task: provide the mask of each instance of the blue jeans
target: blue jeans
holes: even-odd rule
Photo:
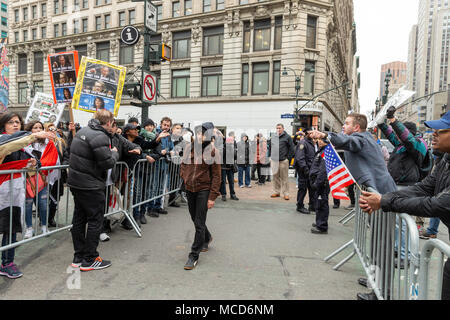
[[[2,251],[2,265],[6,265],[13,262],[14,260],[15,252],[15,248],[10,248],[12,249]],[[9,232],[4,234],[3,233],[2,243],[2,247],[10,244],[9,241]],[[16,233],[12,233],[12,239],[11,244],[16,242]]]
[[[400,257],[401,259],[405,259],[405,250],[406,232],[407,226],[405,221],[403,219],[402,221],[402,225],[401,238],[401,242],[400,247],[401,245],[400,253]],[[396,216],[395,236],[395,250],[398,251],[398,240],[399,222],[400,218]],[[409,244],[408,253],[408,259],[410,256],[410,242],[411,244],[410,238],[408,244]]]
[[[429,227],[427,229],[427,234],[433,235],[437,235],[440,222],[440,219],[438,218],[431,218],[430,221]]]
[[[238,166],[238,182],[239,186],[242,186],[243,184],[243,176],[245,172],[245,184],[246,186],[250,186],[251,182],[250,175],[250,169],[251,169],[249,165],[248,165],[244,167],[242,166]]]
[[[45,188],[40,191],[37,197],[37,207],[41,222],[42,227],[47,225],[47,208],[48,190],[46,186]],[[27,198],[25,202],[25,219],[27,228],[33,227],[32,226],[32,215],[33,201],[36,205],[36,197],[34,198]]]
[[[153,171],[153,176],[151,179],[151,187],[150,198],[155,197],[164,193],[165,186],[164,184],[165,178],[168,172],[168,165],[167,163],[159,161],[155,163],[155,167]],[[162,203],[163,197],[161,196],[156,199],[149,202],[147,208],[150,209],[158,209],[162,208]]]

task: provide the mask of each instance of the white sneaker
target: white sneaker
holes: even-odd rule
[[[28,239],[32,237],[33,235],[33,228],[31,227],[29,228],[27,228],[25,234],[23,238],[26,239]]]
[[[249,186],[245,186],[248,188],[252,188],[252,185],[247,185]]]
[[[100,241],[105,242],[105,241],[109,241],[110,239],[110,237],[105,233],[101,233],[99,239],[100,237]]]
[[[244,188],[243,184],[242,186],[241,184],[240,188]]]
[[[41,230],[42,234],[45,234],[49,232],[48,227],[46,226],[41,226]]]

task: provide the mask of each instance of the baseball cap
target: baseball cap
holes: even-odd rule
[[[128,132],[126,131],[137,129],[137,126],[129,123],[127,124],[126,124],[123,130],[124,133]]]
[[[445,129],[450,129],[450,111],[448,111],[440,120],[436,120],[426,121],[423,123],[428,127],[432,129],[438,130]]]

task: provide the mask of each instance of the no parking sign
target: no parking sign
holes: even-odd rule
[[[143,71],[142,76],[142,101],[147,103],[150,104],[156,104],[157,100],[157,76],[153,73],[145,71]]]

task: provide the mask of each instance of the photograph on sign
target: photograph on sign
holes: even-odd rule
[[[73,94],[77,79],[78,67],[78,51],[72,51],[70,52],[65,52],[49,55],[47,58],[48,62],[53,95],[54,99],[54,103],[70,103],[72,100]]]
[[[53,97],[52,95],[46,94],[41,92],[37,92],[29,109],[26,117],[25,122],[37,120],[41,121],[43,123],[51,122],[57,125],[61,117],[64,110],[65,105],[64,103],[54,104]]]
[[[73,97],[72,108],[75,109],[90,112],[95,112],[100,109],[105,109],[112,112],[116,117],[119,109],[126,72],[126,68],[121,66],[114,65],[103,61],[85,57],[83,57],[81,62],[78,79]]]
[[[6,112],[8,106],[9,98],[9,62],[7,56],[7,50],[6,46],[8,41],[7,42],[7,38],[2,38],[0,41],[0,98],[0,113]]]

